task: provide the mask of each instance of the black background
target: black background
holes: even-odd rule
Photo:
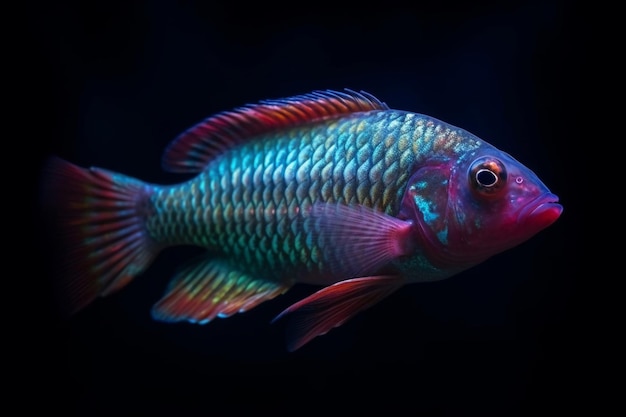
[[[213,113],[267,98],[281,98],[314,90],[348,88],[370,92],[392,107],[427,114],[464,128],[517,157],[537,173],[566,207],[559,221],[529,241],[447,281],[405,287],[382,302],[292,354],[285,350],[283,322],[269,323],[276,314],[316,289],[303,285],[246,313],[205,325],[155,323],[149,316],[150,306],[159,299],[176,267],[197,252],[192,248],[167,249],[146,273],[118,294],[98,301],[67,321],[58,314],[50,295],[55,237],[43,237],[41,222],[35,220],[30,241],[35,243],[34,278],[28,285],[37,325],[28,327],[31,369],[25,388],[34,398],[23,406],[42,406],[59,415],[150,416],[321,415],[482,415],[561,415],[591,405],[585,337],[591,326],[583,304],[583,278],[575,273],[581,213],[571,178],[574,162],[567,151],[576,132],[573,128],[579,39],[575,19],[577,11],[556,1],[484,3],[427,2],[406,7],[390,2],[347,6],[300,3],[273,9],[263,3],[248,5],[238,2],[93,2],[82,5],[66,2],[32,6],[25,29],[32,44],[26,66],[36,76],[30,77],[33,134],[27,144],[38,165],[51,153],[81,165],[109,168],[154,183],[174,183],[186,178],[160,170],[162,149],[181,131]],[[33,177],[32,188],[37,196],[37,175]]]

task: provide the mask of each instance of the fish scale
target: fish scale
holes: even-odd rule
[[[296,271],[312,273],[329,272],[323,259],[330,257],[332,264],[341,261],[325,250],[316,230],[308,221],[295,221],[301,211],[305,212],[317,202],[365,205],[389,213],[397,211],[410,167],[420,155],[414,149],[430,150],[429,142],[438,127],[427,118],[420,118],[411,113],[386,111],[363,113],[339,120],[326,121],[314,126],[299,127],[282,134],[264,135],[229,151],[208,165],[201,174],[183,185],[157,188],[152,198],[156,214],[146,221],[147,230],[155,241],[171,244],[196,244],[213,250],[218,249],[228,256],[242,257],[247,270],[259,271],[269,278],[281,278]],[[422,130],[423,144],[413,133]],[[172,228],[172,224],[180,225],[180,229]]]

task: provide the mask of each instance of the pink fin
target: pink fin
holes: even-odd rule
[[[173,141],[165,151],[162,162],[164,169],[172,172],[187,173],[197,173],[203,170],[211,160],[236,144],[247,141],[254,136],[302,124],[348,113],[388,109],[387,105],[366,92],[356,92],[346,88],[345,92],[331,91],[315,91],[311,93],[287,98],[261,101],[257,104],[250,104],[231,111],[223,112],[208,118],[184,132]]]
[[[287,291],[291,285],[280,284],[275,282],[257,279],[245,273],[238,271],[235,267],[223,260],[202,257],[181,270],[172,280],[163,298],[155,304],[152,310],[152,315],[155,319],[168,322],[187,321],[194,323],[205,324],[217,317],[224,318],[236,313],[247,311],[261,303]]]
[[[96,168],[84,169],[58,158],[52,157],[43,173],[43,203],[54,218],[53,230],[65,252],[64,273],[59,290],[63,308],[71,314],[85,307],[99,295],[107,295],[120,289],[149,266],[161,247],[150,239],[144,228],[144,220],[149,210],[148,203],[151,192],[150,186],[138,180],[116,173]]]
[[[355,277],[373,274],[390,261],[403,255],[410,253],[412,249],[412,224],[364,206],[350,206],[341,204],[319,203],[312,206],[310,215],[314,221],[314,228],[315,232],[323,243],[325,252],[333,252],[327,255],[334,273],[349,277]]]
[[[292,305],[277,316],[274,320],[275,321],[288,314],[293,314],[292,319],[288,327],[288,351],[295,351],[316,337],[325,334],[333,328],[340,326],[353,316],[380,301],[402,286],[404,282],[400,276],[374,276],[345,280],[331,285]]]

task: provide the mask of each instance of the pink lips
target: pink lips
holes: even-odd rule
[[[518,216],[518,223],[522,223],[526,226],[530,226],[539,230],[548,226],[555,222],[560,216],[563,210],[563,206],[558,203],[558,197],[555,195],[550,193],[546,193],[533,200],[521,210]]]

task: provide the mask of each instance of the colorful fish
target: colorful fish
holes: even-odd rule
[[[383,299],[405,284],[446,279],[526,240],[557,220],[563,210],[557,198],[529,168],[471,133],[426,115],[393,109],[366,92],[344,91],[319,91],[288,98],[262,101],[209,117],[176,138],[165,151],[162,164],[167,171],[196,175],[192,179],[175,185],[151,184],[100,168],[84,169],[53,156],[45,171],[45,200],[58,216],[60,241],[68,244],[64,286],[65,304],[73,313],[85,307],[97,297],[111,295],[146,270],[161,250],[174,245],[198,245],[207,252],[178,271],[151,313],[155,319],[170,322],[185,321],[202,324],[248,310],[289,290],[296,283],[318,284],[324,288],[284,310],[277,318],[291,314],[288,349],[293,351]]]

